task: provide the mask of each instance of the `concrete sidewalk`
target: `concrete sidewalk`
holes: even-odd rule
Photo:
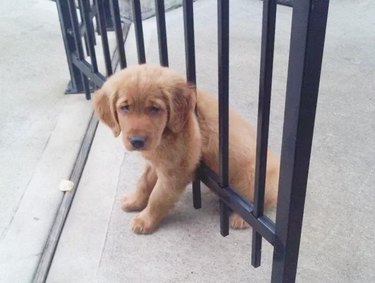
[[[373,216],[375,212],[373,186],[375,179],[375,151],[373,144],[375,137],[375,110],[374,93],[375,61],[372,48],[375,44],[373,33],[375,5],[372,1],[331,1],[320,93],[307,197],[297,282],[374,282],[375,221]],[[138,155],[125,152],[119,139],[113,139],[110,130],[100,125],[78,190],[49,274],[47,282],[269,282],[272,258],[272,247],[264,242],[262,267],[254,270],[250,265],[250,231],[232,231],[228,237],[222,238],[219,234],[218,206],[215,197],[206,188],[203,193],[203,209],[193,210],[190,188],[175,209],[154,234],[146,236],[134,235],[130,229],[130,220],[135,215],[121,212],[120,201],[124,192],[133,190],[143,162]],[[255,123],[256,118],[262,2],[254,0],[231,1],[231,68],[230,89],[232,105]],[[216,93],[217,77],[216,0],[202,0],[195,3],[195,15],[198,86]],[[275,152],[280,150],[291,18],[291,8],[279,6],[278,10],[270,143]],[[167,13],[168,44],[171,67],[184,73],[184,57],[182,15],[181,8]],[[154,18],[144,22],[147,62],[157,63],[157,39]],[[127,42],[128,61],[136,64],[134,37],[132,30]]]
[[[27,2],[23,1],[2,1],[0,12],[0,70],[1,84],[0,107],[0,282],[30,282],[34,273],[44,246],[56,212],[63,195],[59,188],[60,181],[69,177],[72,168],[91,113],[91,104],[81,95],[64,95],[69,76],[56,6],[52,1],[35,0]]]

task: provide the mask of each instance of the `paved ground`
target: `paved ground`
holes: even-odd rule
[[[82,95],[63,95],[69,77],[55,2],[36,0],[31,2],[17,1],[1,1],[0,23],[0,74],[1,80],[0,113],[0,282],[30,282],[62,195],[58,188],[60,180],[68,178],[91,113],[91,106]]]
[[[373,187],[375,180],[375,151],[372,144],[375,139],[375,105],[373,94],[375,87],[375,60],[373,56],[375,17],[375,4],[368,0],[336,0],[331,3],[314,142],[297,281],[302,282],[375,282],[374,262],[375,214]],[[120,203],[122,194],[133,189],[143,162],[138,155],[125,152],[119,139],[113,139],[110,130],[100,125],[48,278],[49,282],[269,282],[273,249],[264,243],[262,268],[254,269],[250,266],[250,231],[233,231],[224,239],[219,234],[218,209],[216,198],[206,189],[203,194],[203,208],[197,211],[192,208],[191,191],[187,190],[185,196],[155,234],[147,236],[136,236],[130,230],[130,220],[134,215],[121,212]],[[231,103],[252,121],[256,120],[257,95],[261,18],[261,2],[256,0],[231,1]],[[31,206],[20,206],[28,217],[22,219],[0,241],[0,282],[28,282],[40,249],[32,250],[28,245],[33,242],[42,243],[46,228],[33,227],[42,221],[33,220],[33,209],[43,208],[39,216],[51,220],[51,213],[45,212],[45,207],[54,208],[58,198],[48,197],[37,185],[33,197],[43,195],[47,197]],[[198,86],[216,93],[216,5],[214,0],[201,0],[195,3]],[[280,149],[291,14],[290,8],[280,6],[278,10],[270,143],[275,152]],[[167,14],[171,67],[184,72],[184,64],[181,9],[177,9]],[[49,34],[56,37],[50,50],[60,50],[57,64],[65,68],[62,48],[53,7],[45,10],[48,4],[36,1],[30,10],[49,11],[50,25],[42,25],[44,29],[53,29]],[[157,63],[157,45],[154,18],[144,24],[148,62]],[[65,101],[61,93],[66,83],[66,69],[60,69],[61,76],[47,80],[51,87],[61,86],[53,94]],[[129,34],[127,45],[129,61],[136,64],[133,35]],[[1,191],[1,198],[8,197],[15,178],[7,173],[8,183]],[[44,46],[41,42],[26,40],[15,47],[30,45]],[[20,164],[30,162],[31,158],[13,155]],[[0,70],[9,76],[11,63],[7,62]],[[23,90],[39,87],[46,89],[32,81]],[[1,14],[2,19],[17,18],[15,14]],[[46,169],[40,168],[42,178],[50,175]],[[19,85],[9,83],[7,94]],[[11,106],[17,110],[21,98]],[[18,90],[7,100],[23,93]],[[11,149],[11,141],[1,149]],[[44,106],[52,112],[50,105],[55,106],[53,102]],[[1,107],[5,114],[11,108]],[[37,158],[31,167],[39,165]],[[50,68],[50,60],[44,65]],[[3,161],[2,174],[6,168]],[[29,22],[23,29],[31,27]],[[52,44],[51,39],[44,44]],[[8,51],[17,53],[14,48]]]

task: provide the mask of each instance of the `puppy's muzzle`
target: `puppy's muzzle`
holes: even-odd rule
[[[145,142],[146,138],[142,136],[131,136],[130,138],[130,142],[135,149],[141,149],[145,146]]]

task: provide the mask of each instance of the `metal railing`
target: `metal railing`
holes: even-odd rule
[[[295,282],[305,198],[320,76],[329,0],[321,0],[279,1],[293,7],[286,100],[282,142],[279,188],[276,217],[275,223],[264,214],[264,202],[272,76],[277,0],[263,0],[263,12],[258,113],[254,204],[242,198],[229,183],[228,172],[228,139],[229,127],[228,122],[229,102],[229,0],[218,0],[218,59],[219,134],[219,175],[202,162],[197,171],[197,179],[193,183],[193,203],[195,208],[201,208],[200,182],[204,183],[220,197],[220,232],[225,237],[229,232],[229,216],[232,211],[236,212],[253,227],[251,263],[255,268],[261,264],[261,247],[263,238],[274,246],[272,273],[272,282]],[[114,69],[114,61],[109,49],[107,30],[114,30],[117,45],[116,56],[120,68],[127,68],[124,44],[124,28],[121,23],[119,4],[117,0],[96,0],[92,2],[79,0],[77,7],[75,0],[56,0],[57,4],[71,78],[67,92],[85,92],[88,99],[93,88],[99,88]],[[184,0],[182,5],[183,13],[187,81],[196,84],[196,73],[193,0]],[[155,0],[160,65],[169,66],[164,1]],[[132,0],[133,22],[135,29],[138,63],[146,63],[140,0]],[[96,31],[101,40],[106,73],[99,72],[95,50],[95,38],[94,21],[96,25]]]

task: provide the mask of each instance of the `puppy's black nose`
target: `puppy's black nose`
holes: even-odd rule
[[[130,137],[130,142],[133,146],[134,148],[139,149],[144,147],[145,143],[145,137],[139,136],[134,136]]]

